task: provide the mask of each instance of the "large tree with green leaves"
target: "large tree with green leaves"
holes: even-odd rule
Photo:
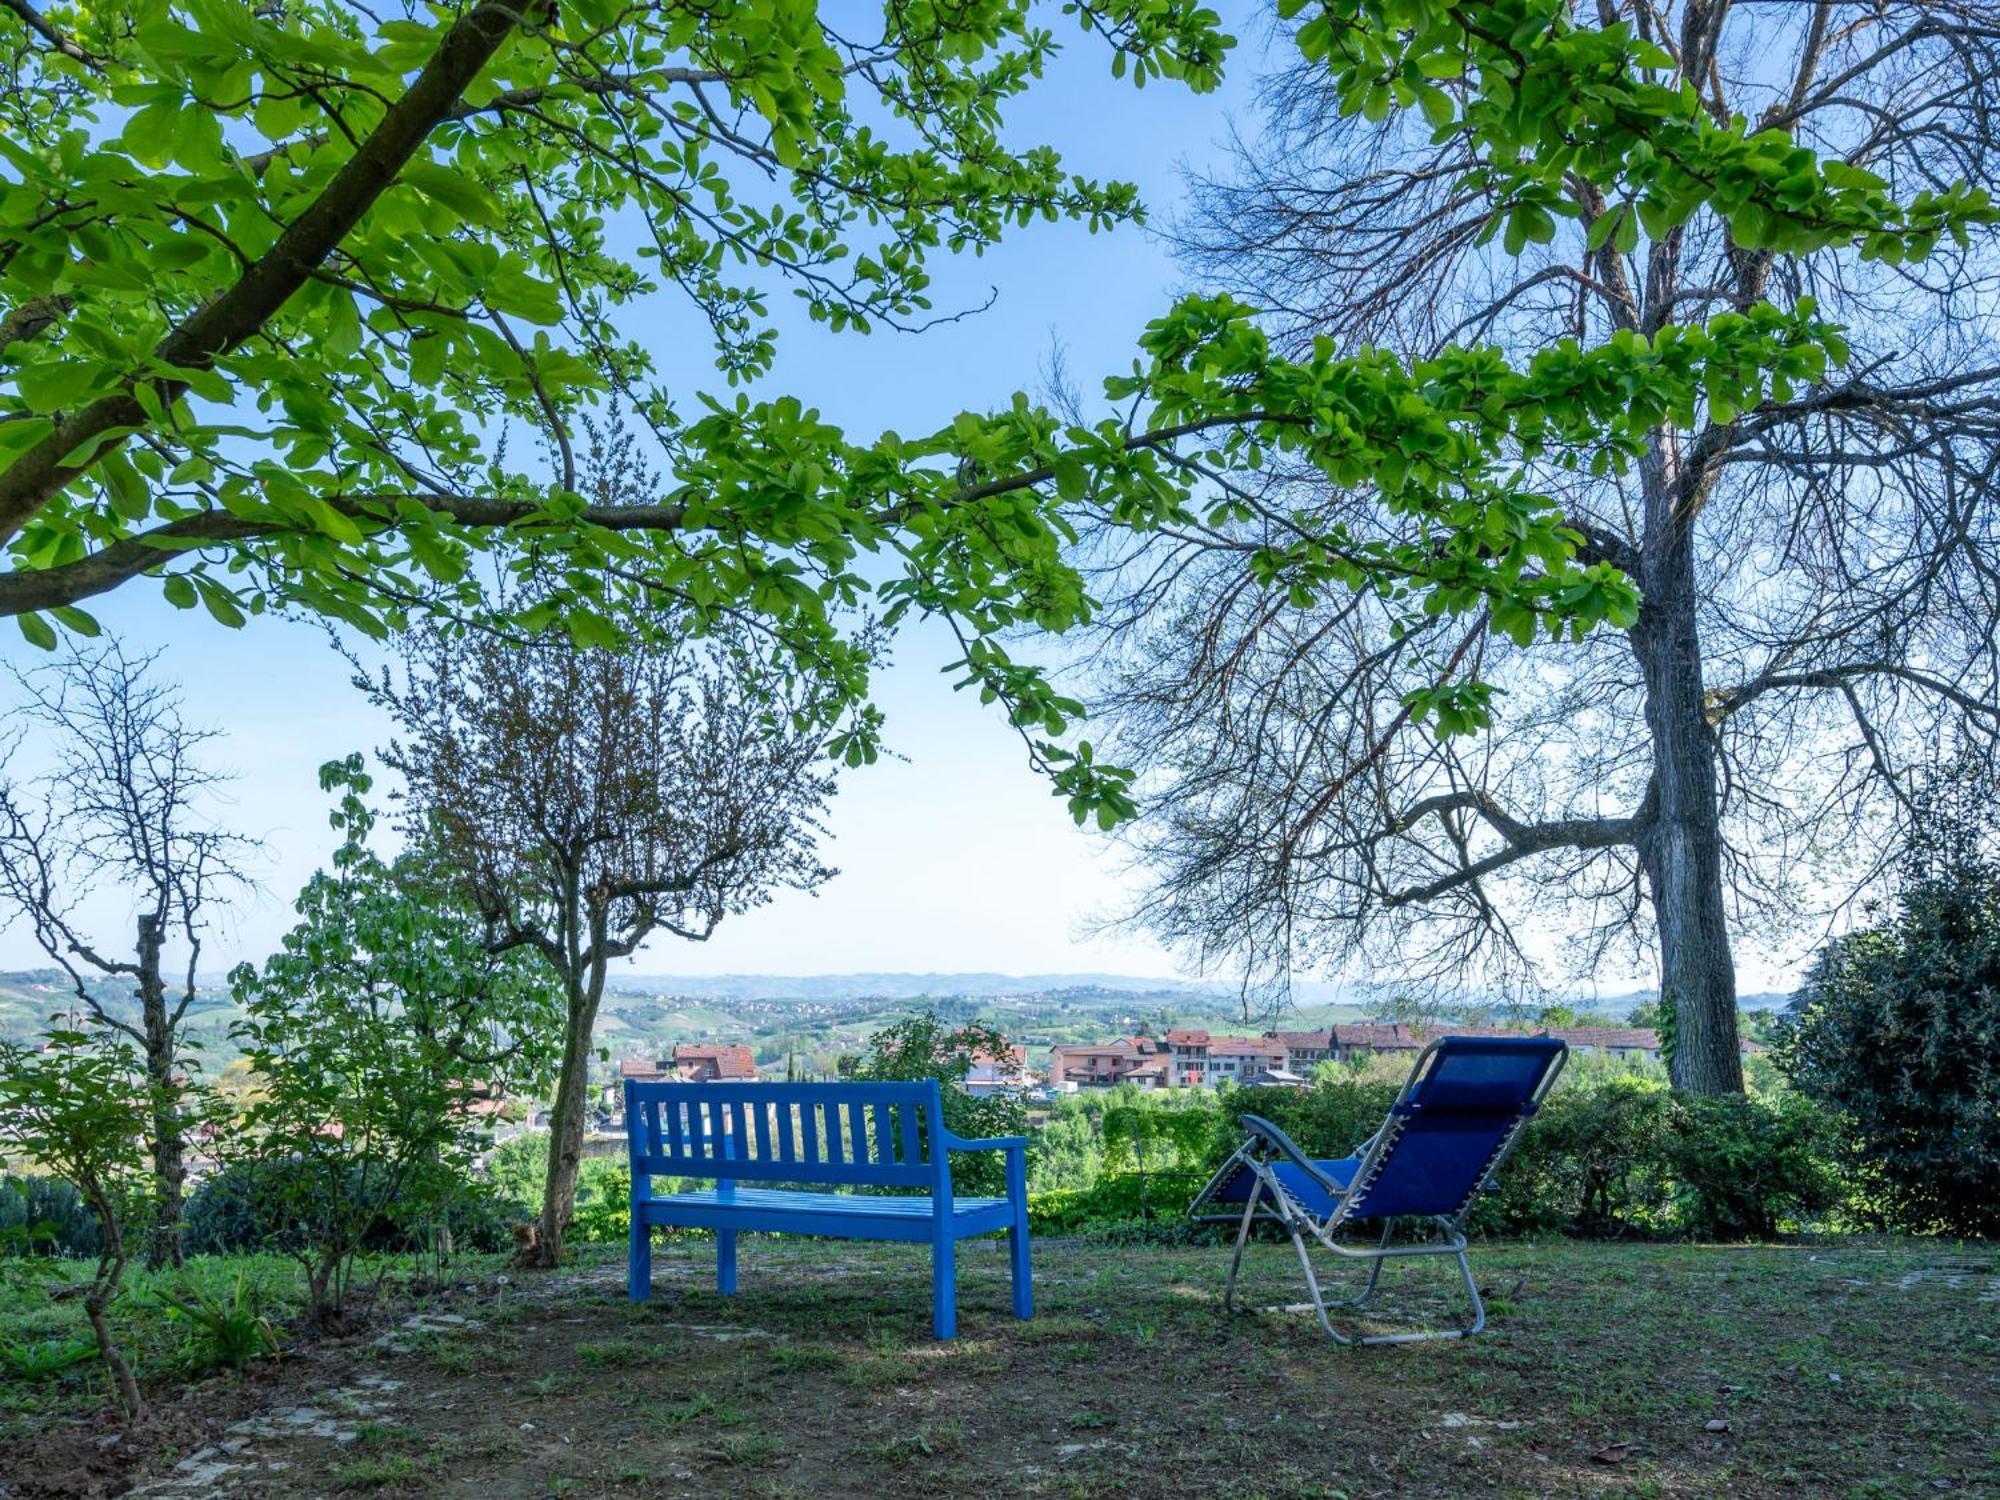
[[[1930,743],[1954,731],[1991,753],[2000,724],[2000,532],[1991,474],[2000,398],[1991,204],[2000,9],[1983,0],[1772,5],[1557,0],[1280,0],[1280,37],[1293,48],[1265,84],[1269,128],[1196,193],[1178,236],[1193,274],[1252,303],[1277,350],[1359,371],[1385,345],[1407,360],[1418,416],[1442,407],[1453,432],[1493,431],[1539,516],[1556,515],[1570,565],[1608,568],[1636,586],[1603,630],[1557,639],[1507,597],[1403,586],[1377,566],[1325,588],[1328,541],[1401,541],[1412,574],[1436,578],[1428,513],[1407,511],[1412,484],[1452,452],[1416,425],[1345,474],[1288,460],[1215,474],[1231,505],[1110,552],[1126,645],[1108,692],[1155,798],[1142,841],[1157,882],[1143,916],[1212,959],[1280,974],[1300,963],[1496,987],[1557,972],[1585,980],[1607,959],[1655,968],[1672,1022],[1675,1082],[1703,1093],[1740,1088],[1732,939],[1826,919],[1874,873]],[[1504,538],[1513,519],[1470,492],[1453,532]]]
[[[1614,569],[1577,570],[1548,510],[1481,475],[1512,419],[1500,397],[1448,389],[1438,404],[1393,361],[1276,360],[1236,306],[1197,301],[1161,322],[1124,394],[1140,398],[1126,417],[1070,426],[1025,399],[914,438],[849,439],[797,398],[716,397],[687,385],[683,341],[634,338],[678,297],[730,382],[766,376],[776,353],[768,298],[786,290],[837,329],[922,323],[931,255],[985,248],[1008,227],[1057,216],[1108,226],[1138,213],[1132,189],[1068,175],[1051,148],[1007,146],[1002,111],[1043,73],[1059,15],[1109,51],[1113,73],[1210,87],[1230,39],[1194,0],[976,0],[886,7],[867,25],[804,0],[620,6],[259,6],[227,0],[37,7],[10,0],[0,15],[0,476],[1,606],[34,641],[92,627],[84,603],[141,576],[231,624],[268,607],[301,607],[376,631],[428,609],[480,610],[478,553],[534,581],[520,622],[607,643],[633,622],[629,599],[669,597],[700,625],[726,614],[754,617],[783,664],[832,684],[838,754],[872,758],[878,732],[850,607],[870,599],[890,626],[912,612],[948,615],[965,640],[967,676],[1001,701],[1079,817],[1128,813],[1122,778],[1062,738],[1075,709],[999,643],[1016,626],[1065,629],[1090,609],[1063,551],[1077,506],[1147,527],[1184,512],[1195,482],[1187,453],[1288,448],[1351,483],[1406,442],[1438,466],[1411,472],[1403,498],[1439,543],[1389,549],[1334,538],[1312,568],[1392,573],[1449,598],[1501,594],[1528,617],[1591,618],[1622,597]],[[609,507],[578,491],[572,432],[605,403],[631,409],[658,443],[659,495]],[[1766,364],[1798,331],[1759,324],[1714,340],[1719,368]],[[1676,376],[1712,352],[1679,350]]]
[[[1671,542],[1702,495],[1702,472],[1661,437],[1842,389],[1843,333],[1806,297],[1769,300],[1767,267],[1820,251],[1894,266],[1992,219],[1984,194],[1932,173],[1893,183],[1813,146],[1786,122],[1719,114],[1705,93],[1707,29],[1681,57],[1611,11],[1575,18],[1565,0],[1284,0],[1304,63],[1349,113],[1447,134],[1459,147],[1443,170],[1510,257],[1585,221],[1593,257],[1681,241],[1699,220],[1747,270],[1746,290],[1511,358],[1502,347],[1447,341],[1422,357],[1326,338],[1276,348],[1247,301],[1194,296],[1150,327],[1134,372],[1106,384],[1116,415],[1067,422],[1025,398],[917,437],[849,438],[795,397],[720,399],[666,384],[676,346],[650,347],[620,332],[661,288],[688,298],[730,379],[764,376],[775,355],[766,295],[784,285],[835,326],[920,322],[930,253],[986,247],[1008,226],[1051,214],[1111,223],[1135,212],[1132,191],[1065,175],[1053,150],[1005,145],[1001,110],[1041,74],[1057,14],[1112,51],[1113,72],[1211,86],[1228,41],[1194,0],[985,0],[887,5],[865,35],[812,0],[412,8],[392,16],[336,3],[257,7],[235,0],[51,8],[5,0],[0,193],[0,534],[12,558],[0,605],[43,641],[88,598],[144,573],[227,620],[278,602],[380,629],[425,606],[477,609],[474,552],[533,579],[519,621],[606,643],[646,619],[750,618],[784,668],[818,678],[840,755],[870,759],[878,736],[856,606],[947,616],[964,640],[966,677],[1006,709],[1078,817],[1130,814],[1129,779],[1065,736],[1077,708],[1002,644],[1010,629],[1073,627],[1092,606],[1063,549],[1083,520],[1180,535],[1232,527],[1253,597],[1300,609],[1352,589],[1381,602],[1426,669],[1390,712],[1398,734],[1457,737],[1491,720],[1480,642],[1578,637],[1603,621],[1649,629],[1638,604],[1682,587],[1684,546],[1649,570],[1564,507],[1558,477],[1649,472],[1644,524]],[[1737,1071],[1714,949],[1721,913],[1703,838],[1702,785],[1659,789],[1656,883],[1692,893],[1689,979],[1672,970],[1687,1081],[1727,1088]],[[660,495],[607,507],[578,492],[571,428],[599,402],[629,406],[659,442]],[[1264,512],[1239,478],[1277,460],[1367,504],[1353,513]],[[1703,692],[1679,627],[1661,626],[1661,733],[1700,736]]]
[[[1134,190],[1069,174],[1052,148],[1007,143],[1002,111],[1043,73],[1058,7],[1013,0],[886,5],[874,16],[809,0],[424,4],[139,0],[93,5],[0,5],[0,478],[1,606],[35,642],[91,626],[84,603],[141,575],[231,624],[272,605],[295,605],[377,631],[426,606],[476,608],[471,554],[490,550],[538,581],[532,625],[559,621],[584,640],[613,640],[623,593],[666,589],[706,612],[751,611],[768,621],[790,658],[845,688],[857,759],[873,752],[864,660],[829,617],[864,591],[860,554],[900,554],[903,606],[953,609],[974,628],[1072,620],[1082,605],[1032,488],[1009,481],[959,507],[955,465],[926,463],[942,444],[849,443],[800,401],[716,398],[686,383],[690,365],[710,357],[732,385],[767,374],[776,350],[771,298],[791,293],[834,329],[921,326],[932,256],[988,247],[1010,226],[1065,216],[1105,227],[1136,215]],[[1090,0],[1062,7],[1121,73],[1211,86],[1228,39],[1193,0]],[[579,416],[600,401],[634,410],[672,461],[674,484],[648,502],[606,510],[578,494],[571,437]],[[1055,711],[1026,681],[1028,721]],[[640,339],[644,326],[701,332]]]

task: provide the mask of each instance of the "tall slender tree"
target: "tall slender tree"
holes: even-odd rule
[[[725,919],[765,902],[777,888],[812,890],[834,873],[815,857],[821,807],[834,788],[824,755],[824,707],[745,686],[751,662],[714,640],[613,652],[546,637],[523,642],[487,634],[428,631],[411,637],[402,671],[367,684],[398,723],[399,737],[383,756],[405,778],[408,815],[442,869],[485,922],[492,951],[530,950],[559,979],[565,1008],[542,1210],[522,1258],[530,1265],[555,1265],[572,1212],[585,1129],[594,1026],[612,967],[658,933],[701,942]]]
[[[1551,402],[1515,431],[1522,477],[1554,503],[1578,564],[1605,563],[1636,583],[1640,602],[1610,630],[1551,640],[1503,599],[1441,608],[1377,570],[1361,590],[1330,589],[1283,566],[1297,547],[1382,537],[1420,563],[1432,539],[1394,504],[1412,448],[1350,485],[1297,462],[1215,476],[1231,503],[1207,518],[1100,553],[1122,650],[1099,682],[1154,796],[1139,841],[1156,885],[1140,916],[1212,959],[1279,975],[1298,965],[1371,968],[1500,983],[1651,959],[1671,1018],[1673,1078],[1704,1093],[1740,1088],[1732,938],[1822,921],[1875,875],[1928,744],[1950,729],[1991,755],[2000,732],[2000,511],[1993,484],[2000,409],[1991,183],[2000,97],[2000,8],[1981,0],[1753,5],[1502,0],[1493,5],[1284,1],[1278,31],[1295,58],[1264,84],[1265,131],[1239,140],[1233,169],[1200,182],[1176,240],[1193,273],[1249,303],[1280,351],[1396,349],[1434,389],[1478,349],[1500,364],[1546,370],[1637,354],[1609,390],[1601,441],[1540,443],[1535,431],[1566,416]],[[1821,361],[1744,379],[1711,367],[1670,398],[1647,384],[1705,339],[1748,319],[1814,326]],[[1478,737],[1427,734],[1438,687],[1478,679]]]
[[[0,769],[30,733],[54,750],[51,762],[28,784],[0,780],[0,894],[70,981],[80,1015],[131,1039],[143,1060],[149,1098],[148,1146],[152,1164],[152,1217],[145,1249],[148,1266],[179,1265],[192,1059],[184,1043],[187,1017],[199,994],[198,973],[205,933],[219,901],[244,884],[243,866],[256,844],[214,823],[214,794],[229,778],[201,762],[217,732],[191,726],[181,717],[178,690],[149,676],[157,656],[129,658],[116,643],[71,653],[52,664],[14,675],[21,694],[20,725]],[[134,908],[134,937],[129,950],[90,934],[79,908],[99,894]],[[133,985],[133,1005],[108,997],[104,981]]]

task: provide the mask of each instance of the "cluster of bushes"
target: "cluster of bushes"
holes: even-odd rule
[[[1777,1039],[1776,1057],[1801,1092],[1841,1114],[1850,1142],[1849,1162],[1854,1176],[1867,1184],[1880,1221],[1918,1232],[2000,1237],[2000,837],[2000,789],[1980,762],[1932,778],[1915,797],[1917,814],[1902,853],[1895,897],[1876,909],[1875,921],[1826,945],[1796,996]]]
[[[347,1194],[360,1225],[355,1235],[356,1249],[370,1253],[404,1253],[429,1249],[443,1236],[460,1251],[498,1252],[512,1244],[512,1226],[526,1217],[524,1209],[492,1192],[489,1186],[458,1174],[429,1194],[410,1195],[364,1179],[358,1168],[350,1167]],[[297,1168],[287,1161],[254,1159],[234,1164],[205,1179],[191,1196],[186,1208],[184,1243],[189,1254],[223,1254],[270,1251],[295,1255],[312,1243],[317,1229],[312,1205],[302,1202],[289,1177]]]
[[[81,1257],[98,1254],[100,1238],[96,1217],[75,1186],[58,1178],[35,1175],[8,1175],[0,1178],[0,1252]]]
[[[1477,1233],[1614,1237],[1768,1238],[1786,1232],[1853,1225],[1867,1217],[1858,1181],[1843,1165],[1844,1138],[1837,1117],[1792,1092],[1711,1099],[1677,1096],[1656,1081],[1614,1074],[1580,1079],[1556,1091],[1528,1127],[1490,1194],[1479,1200],[1468,1222]],[[1124,1114],[1153,1112],[1203,1129],[1199,1148],[1181,1148],[1149,1171],[1117,1163],[1117,1150],[1109,1151],[1107,1168],[1087,1185],[1043,1189],[1032,1196],[1035,1223],[1044,1232],[1125,1235],[1150,1222],[1171,1238],[1201,1184],[1242,1139],[1241,1116],[1252,1112],[1270,1119],[1315,1157],[1344,1156],[1379,1125],[1395,1095],[1395,1085],[1379,1079],[1332,1077],[1303,1089],[1224,1089],[1217,1094],[1157,1102],[1136,1091],[1097,1112],[1110,1125]]]

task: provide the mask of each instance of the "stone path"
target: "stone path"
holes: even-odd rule
[[[300,1440],[317,1439],[342,1445],[357,1441],[363,1423],[381,1418],[391,1410],[404,1382],[379,1375],[365,1375],[328,1393],[316,1404],[272,1408],[232,1425],[221,1440],[191,1453],[161,1478],[141,1484],[127,1493],[134,1496],[211,1497],[233,1494],[249,1481],[266,1481],[295,1466],[287,1451]]]
[[[328,1474],[352,1453],[369,1425],[394,1422],[409,1382],[380,1374],[366,1372],[313,1397],[309,1404],[275,1404],[229,1426],[220,1438],[186,1455],[170,1470],[127,1491],[130,1496],[185,1500],[225,1500],[232,1496],[300,1496],[330,1492]],[[494,1288],[511,1301],[544,1303],[623,1285],[624,1267],[613,1264],[557,1276],[495,1279]],[[379,1358],[395,1359],[420,1352],[426,1341],[479,1329],[480,1318],[447,1311],[425,1311],[412,1314],[370,1341]],[[764,1330],[732,1326],[659,1324],[655,1327],[718,1340],[771,1337]],[[698,1279],[702,1269],[664,1259],[656,1268],[656,1283]]]

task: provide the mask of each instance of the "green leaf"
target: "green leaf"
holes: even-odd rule
[[[1088,472],[1081,458],[1071,450],[1056,456],[1052,466],[1058,495],[1063,501],[1072,502],[1083,499],[1088,489]]]
[[[54,650],[58,643],[56,632],[39,613],[28,612],[16,616],[17,625],[22,635],[31,645],[43,650]]]
[[[482,185],[465,174],[429,161],[415,160],[405,165],[399,175],[400,180],[414,187],[425,196],[447,207],[471,224],[487,227],[496,226],[502,219],[497,203]]]
[[[1442,130],[1449,128],[1456,122],[1458,114],[1457,106],[1448,94],[1433,86],[1425,85],[1416,89],[1417,101],[1425,117],[1435,129]]]
[[[427,387],[436,386],[443,377],[448,351],[448,342],[443,335],[430,332],[420,332],[412,338],[408,347],[410,378],[418,385]]]
[[[1628,204],[1622,211],[1617,225],[1614,240],[1614,247],[1619,253],[1629,255],[1636,251],[1639,234],[1639,222],[1636,214]]]
[[[203,580],[198,586],[201,600],[213,618],[228,628],[241,628],[246,622],[246,617],[229,591],[218,585]]]
[[[38,413],[53,413],[63,411],[81,403],[97,390],[105,375],[102,367],[88,360],[66,359],[25,366],[15,374],[18,392],[29,410]]]

